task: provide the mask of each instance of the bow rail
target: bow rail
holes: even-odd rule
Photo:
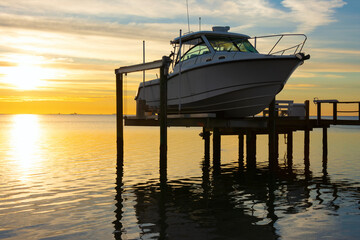
[[[278,38],[276,42],[272,47],[271,50],[266,54],[269,55],[274,55],[278,54],[283,55],[284,53],[293,49],[295,49],[293,53],[293,55],[294,55],[301,52],[305,43],[307,39],[307,36],[304,34],[275,34],[277,35],[272,35],[258,36],[250,38],[254,40],[254,46],[256,50],[257,48],[257,43],[258,39],[267,38]],[[273,51],[280,43],[284,38],[290,39],[288,38],[293,37],[297,37],[295,36],[300,36],[304,37],[304,40],[299,43],[294,45],[295,46],[288,47],[278,51],[274,52]]]

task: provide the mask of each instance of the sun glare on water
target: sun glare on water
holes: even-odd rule
[[[13,59],[13,61],[16,66],[8,67],[5,72],[5,82],[9,84],[17,89],[22,90],[34,90],[40,87],[46,86],[47,83],[46,80],[52,78],[54,74],[52,70],[41,67],[41,65],[43,62],[42,58],[38,57],[30,56],[18,56]]]
[[[37,115],[23,114],[25,115],[14,115],[12,120],[13,124],[9,140],[11,146],[9,154],[22,168],[26,169],[30,168],[33,164],[39,160],[40,150],[41,130],[38,117]]]

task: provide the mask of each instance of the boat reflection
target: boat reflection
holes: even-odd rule
[[[339,196],[338,191],[349,191],[350,187],[342,182],[332,182],[329,175],[325,174],[319,177],[314,177],[307,164],[304,169],[296,169],[286,164],[278,166],[276,169],[265,166],[247,170],[236,164],[221,165],[221,168],[211,168],[207,158],[201,163],[202,171],[202,178],[192,178],[172,180],[165,183],[153,180],[133,186],[128,190],[133,192],[136,197],[135,211],[138,225],[141,229],[140,239],[265,239],[277,239],[282,237],[277,225],[279,220],[291,215],[301,214],[312,210],[315,204],[317,209],[325,209],[335,214],[340,206],[336,203]],[[121,205],[122,182],[118,182],[117,191],[117,205],[115,231],[115,239],[121,239],[121,235],[124,231],[121,224]],[[358,202],[360,197],[355,188],[350,195]],[[122,178],[122,172],[118,172],[118,180]]]

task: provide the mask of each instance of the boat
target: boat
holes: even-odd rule
[[[172,70],[168,75],[167,87],[168,105],[168,114],[183,114],[212,113],[219,117],[239,118],[256,115],[268,107],[277,94],[281,91],[294,70],[311,56],[301,52],[307,38],[304,34],[285,34],[255,37],[242,34],[229,32],[230,27],[216,26],[210,31],[201,31],[188,33],[180,36],[171,41],[175,52],[172,57]],[[158,78],[140,83],[136,97],[137,105],[137,111],[143,111],[154,114],[159,113],[160,99],[160,82]],[[275,37],[279,39],[268,53],[260,53],[257,49],[256,44],[259,38]],[[300,35],[304,37],[303,41],[290,47],[275,52],[283,38]],[[254,42],[252,45],[250,40]]]

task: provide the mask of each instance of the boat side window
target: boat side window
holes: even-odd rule
[[[221,38],[207,37],[211,45],[215,51],[219,51],[236,52],[240,51],[236,44],[233,43],[230,38]]]
[[[234,42],[240,50],[242,52],[247,52],[258,53],[258,52],[247,39],[235,39],[233,40]]]
[[[205,54],[210,53],[210,51],[204,42],[202,42],[198,44],[189,49],[186,53],[182,56],[181,61],[185,61],[192,58]]]
[[[247,39],[243,38],[217,37],[209,36],[207,37],[211,45],[215,51],[240,52],[250,52],[257,53],[257,51],[251,44]]]

